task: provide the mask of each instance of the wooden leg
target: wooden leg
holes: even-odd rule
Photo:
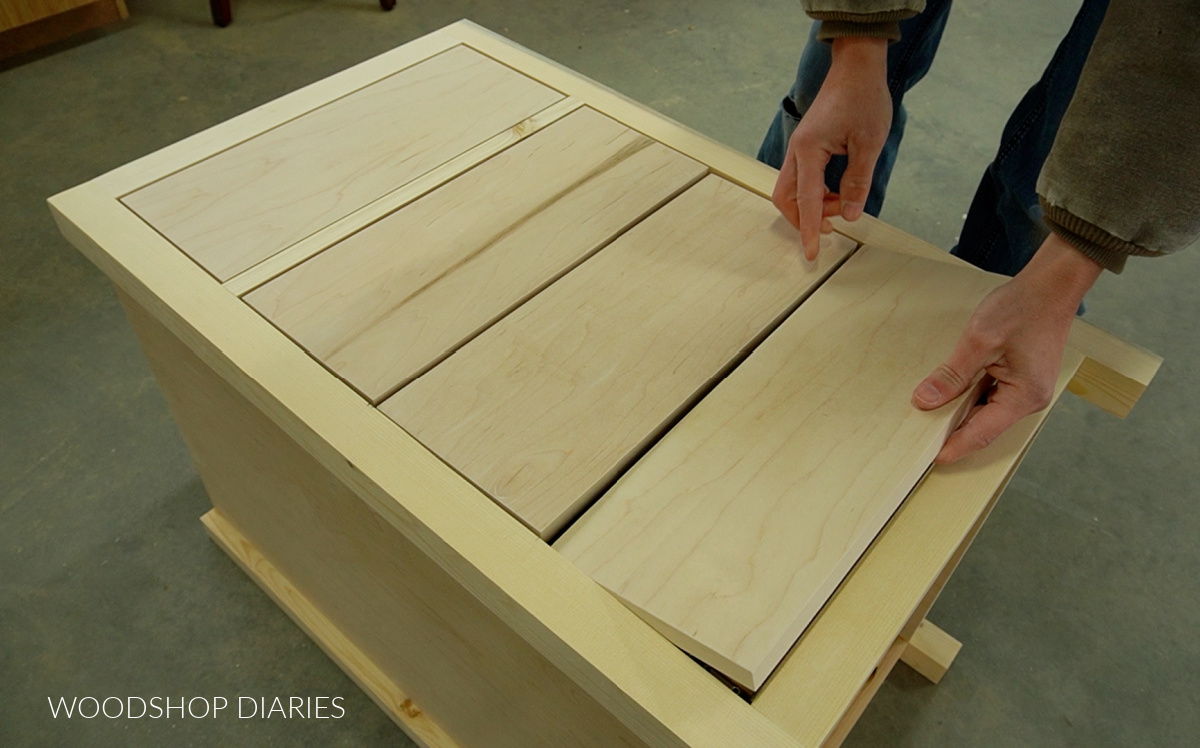
[[[927,620],[923,620],[919,625],[901,655],[900,659],[919,673],[935,684],[940,681],[951,665],[962,646],[957,640]]]
[[[210,0],[210,8],[214,24],[220,27],[226,27],[231,23],[232,17],[230,0]]]
[[[384,11],[388,11],[392,10],[395,6],[397,0],[380,0],[380,6]]]

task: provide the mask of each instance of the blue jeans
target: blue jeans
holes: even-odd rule
[[[985,171],[969,209],[957,246],[951,252],[988,271],[1014,275],[1028,262],[1047,234],[1036,192],[1036,183],[1108,5],[1108,0],[1085,0],[1039,81],[1025,95],[1006,123],[996,155]],[[902,103],[904,94],[926,75],[938,48],[951,6],[951,0],[928,0],[925,11],[901,23],[901,40],[888,46],[888,85],[893,101],[893,123],[876,165],[865,212],[877,216],[883,204],[887,186],[904,131],[907,116]],[[760,148],[757,159],[778,168],[782,165],[790,136],[820,89],[831,62],[831,45],[817,40],[818,24],[814,23],[800,61],[796,81],[777,113]],[[836,192],[847,163],[844,156],[835,156],[826,168],[826,185]]]

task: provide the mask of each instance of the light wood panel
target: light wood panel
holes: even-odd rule
[[[1025,455],[1050,411],[1044,410],[1019,421],[987,447],[951,465],[935,466],[914,490],[753,701],[753,706],[785,729],[803,745],[819,745],[832,734],[864,684],[917,611],[916,623],[923,619],[927,595],[942,571],[952,562],[991,508]],[[1056,402],[1083,359],[1080,353],[1067,349],[1053,395]]]
[[[232,293],[242,296],[316,255],[341,240],[363,229],[442,185],[583,106],[580,100],[568,97],[555,103],[379,198],[227,280],[222,285]]]
[[[418,38],[351,67],[305,86],[123,165],[92,180],[91,184],[111,196],[120,198],[151,183],[241,143],[442,52],[459,45],[460,41],[442,29]]]
[[[705,167],[588,108],[571,115],[247,295],[245,299],[374,403],[395,391],[705,174]]]
[[[710,175],[381,405],[381,409],[542,536],[552,536],[742,352],[763,335],[854,247],[848,242],[831,242],[818,265],[804,261],[793,232],[768,202],[716,176]]]
[[[464,47],[455,47],[128,195],[123,202],[220,280],[224,280],[532,115],[562,97],[560,93]]]
[[[1118,417],[1127,416],[1155,375],[1162,362],[1161,357],[1103,331],[1081,318],[1076,318],[1072,325],[1067,345],[1086,356],[1068,388],[1072,393]],[[931,244],[908,234],[871,216],[865,215],[855,222],[848,222],[838,217],[832,219],[835,230],[863,244],[887,247],[891,250],[965,266],[966,262]]]
[[[863,248],[631,470],[565,534],[555,547],[686,650],[750,689],[758,688],[924,472],[958,420],[961,406],[923,413],[909,405],[910,390],[949,354],[973,308],[1002,278],[872,248]]]

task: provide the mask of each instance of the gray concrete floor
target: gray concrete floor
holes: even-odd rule
[[[205,0],[129,0],[131,21],[0,65],[0,602],[0,745],[280,744],[347,745],[408,743],[378,709],[206,538],[198,521],[207,498],[107,281],[57,234],[44,204],[47,196],[459,18],[470,18],[750,154],[792,75],[808,25],[794,0],[739,2],[404,2],[385,14],[370,0],[234,0],[235,23],[224,31],[210,25]],[[1199,253],[1194,249],[1170,259],[1133,261],[1124,276],[1104,278],[1089,298],[1091,320],[1166,357],[1166,365],[1131,417],[1122,422],[1067,396],[931,616],[966,645],[952,670],[936,688],[898,667],[849,739],[849,745],[1200,745],[1200,511],[1196,510],[1200,409],[1186,388],[1197,362]],[[883,218],[948,248],[1010,108],[1039,74],[1078,2],[976,0],[955,9],[935,69],[909,97],[910,125]],[[345,697],[342,720],[54,720],[47,696],[324,695]]]

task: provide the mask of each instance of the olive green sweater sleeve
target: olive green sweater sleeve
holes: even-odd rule
[[[1182,249],[1200,238],[1200,0],[1112,0],[1038,182],[1040,200],[1050,228],[1107,269],[1120,273],[1128,256],[1158,256]]]
[[[803,5],[809,16],[822,22],[818,38],[823,41],[846,36],[862,36],[886,38],[892,41],[900,39],[899,22],[915,15],[924,9],[925,0],[804,0]]]

